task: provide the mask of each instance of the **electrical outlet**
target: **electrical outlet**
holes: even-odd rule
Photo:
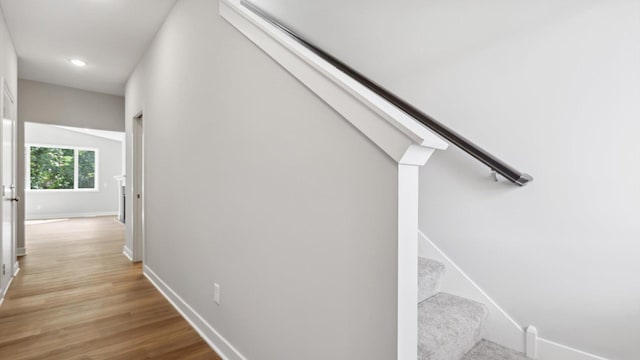
[[[220,290],[220,285],[216,283],[214,283],[214,302],[218,305],[220,305],[220,294],[221,288]]]
[[[2,274],[3,276],[6,275],[6,266],[4,263],[2,266]]]

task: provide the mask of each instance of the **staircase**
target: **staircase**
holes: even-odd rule
[[[419,258],[419,275],[418,322],[419,329],[418,350],[418,360],[527,360],[524,355],[489,341],[482,339],[483,326],[488,314],[488,308],[483,304],[464,298],[438,291],[440,281],[446,270],[444,265],[431,259]]]

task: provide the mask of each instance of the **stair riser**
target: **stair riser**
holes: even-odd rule
[[[480,303],[445,293],[440,293],[418,304],[419,317],[418,321],[419,329],[419,360],[459,360],[478,343],[482,336],[482,329],[488,313],[487,307]]]
[[[418,285],[418,302],[421,302],[431,297],[439,292],[440,282],[445,273],[445,265],[430,259],[420,258],[419,261],[419,270],[418,276],[419,280]]]

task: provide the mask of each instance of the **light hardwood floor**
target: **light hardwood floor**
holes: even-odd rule
[[[220,359],[142,274],[141,265],[133,265],[122,255],[123,241],[123,226],[111,217],[101,217],[27,224],[26,229],[28,255],[20,259],[21,270],[11,286],[4,302],[0,308],[0,359],[66,359],[216,359]]]

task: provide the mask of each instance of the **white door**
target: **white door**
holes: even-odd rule
[[[2,204],[2,252],[1,287],[6,292],[6,287],[13,274],[16,258],[15,252],[16,246],[15,242],[16,216],[16,203],[19,200],[16,195],[16,151],[15,102],[13,97],[3,81],[2,112],[3,117],[2,126],[2,195],[3,199]]]

